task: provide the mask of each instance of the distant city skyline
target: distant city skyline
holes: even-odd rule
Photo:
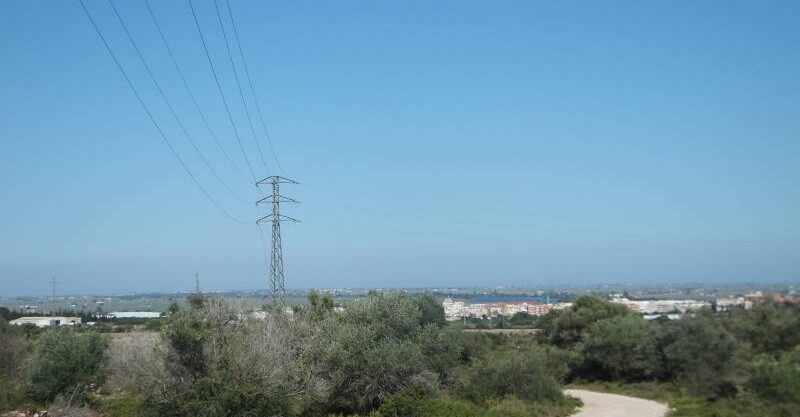
[[[799,2],[775,1],[768,7],[752,2],[621,3],[459,2],[455,4],[403,3],[271,3],[230,1],[269,133],[286,175],[301,182],[289,195],[303,203],[283,212],[304,222],[283,227],[286,287],[376,287],[576,284],[614,282],[800,282],[800,107]],[[9,2],[0,16],[1,141],[0,164],[0,296],[50,294],[49,278],[57,275],[59,294],[191,291],[197,270],[204,288],[217,289],[267,289],[266,251],[255,227],[257,190],[228,164],[199,119],[142,1],[118,2],[119,11],[188,129],[241,202],[222,187],[194,152],[154,90],[107,2],[87,0],[86,5],[190,170],[217,200],[245,225],[229,221],[202,194],[176,162],[134,99],[77,2]],[[229,156],[244,166],[186,2],[153,2],[152,7],[199,103]],[[259,164],[211,2],[196,1],[197,13],[247,153]],[[259,173],[259,177],[281,172],[269,157]]]
[[[443,294],[471,294],[475,296],[501,296],[511,300],[523,300],[545,294],[554,294],[560,291],[572,292],[577,290],[593,293],[615,291],[620,294],[626,291],[646,289],[651,290],[660,290],[686,288],[697,290],[709,287],[731,290],[738,289],[742,293],[758,291],[770,288],[774,291],[796,293],[800,288],[800,281],[787,281],[735,282],[731,281],[685,282],[616,282],[544,284],[441,286],[433,285],[427,286],[333,287],[317,286],[295,287],[287,288],[287,294],[295,297],[311,290],[316,290],[338,294],[353,293],[366,295],[371,291],[407,291],[415,293],[435,292]],[[187,295],[196,291],[195,287],[170,290],[156,291],[157,290],[104,292],[100,291],[88,292],[56,292],[56,299],[61,300],[89,297],[95,298],[156,295],[162,296],[175,295]],[[211,294],[226,294],[230,295],[259,294],[266,299],[270,295],[266,285],[261,288],[201,288],[201,292]],[[46,300],[52,299],[50,286],[46,293],[13,294],[9,293],[0,293],[0,300],[7,299],[28,298]]]

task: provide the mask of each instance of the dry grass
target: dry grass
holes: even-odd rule
[[[107,352],[107,379],[103,390],[110,392],[118,392],[122,391],[131,393],[146,394],[156,388],[166,385],[171,378],[165,366],[164,358],[166,350],[158,333],[142,332],[133,332],[113,335],[110,346]]]

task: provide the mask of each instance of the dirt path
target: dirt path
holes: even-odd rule
[[[581,399],[584,404],[580,411],[570,417],[661,417],[665,416],[668,410],[666,405],[652,401],[633,397],[582,390],[578,390],[571,389],[565,391],[566,394]]]

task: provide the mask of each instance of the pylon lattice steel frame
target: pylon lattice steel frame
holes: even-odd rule
[[[272,222],[272,238],[270,262],[270,287],[273,306],[282,308],[286,306],[286,300],[285,281],[282,252],[281,223],[285,221],[299,222],[299,220],[280,214],[280,203],[300,203],[296,200],[280,195],[280,184],[299,184],[298,182],[281,176],[270,176],[256,183],[256,186],[260,186],[270,184],[272,189],[272,194],[257,201],[256,204],[272,204],[272,213],[257,220],[257,224],[268,222]]]

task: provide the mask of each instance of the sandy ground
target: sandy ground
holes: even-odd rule
[[[570,389],[565,391],[568,395],[581,399],[584,404],[580,411],[570,417],[661,417],[665,416],[668,410],[667,406],[663,404],[648,400],[620,395],[603,393],[581,390],[574,390]]]

